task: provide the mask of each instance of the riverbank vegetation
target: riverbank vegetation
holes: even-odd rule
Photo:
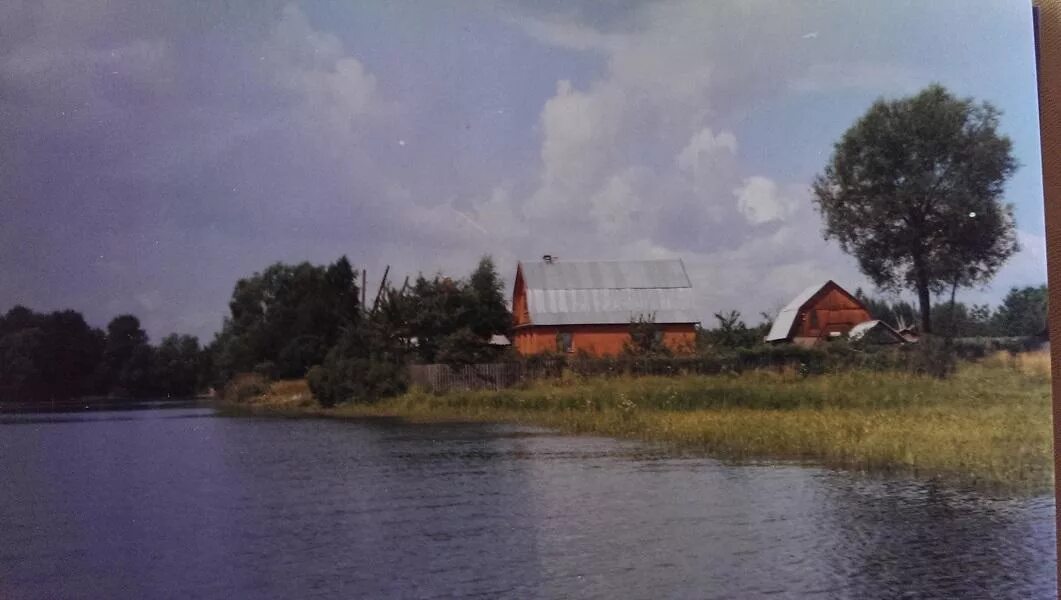
[[[569,433],[596,434],[664,442],[728,459],[773,459],[807,461],[837,467],[875,472],[896,472],[994,490],[1034,493],[1046,490],[1052,483],[1049,358],[1046,353],[1016,355],[1001,353],[974,363],[963,363],[949,380],[905,373],[857,370],[805,377],[797,369],[753,371],[709,376],[583,377],[569,373],[560,379],[540,380],[519,388],[497,391],[470,391],[432,394],[417,390],[372,404],[349,403],[326,409],[311,401],[305,381],[276,382],[263,394],[246,396],[242,409],[267,413],[345,418],[391,416],[416,422],[449,421],[505,422],[550,427]]]

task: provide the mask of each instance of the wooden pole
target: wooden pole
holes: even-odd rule
[[[1061,0],[1040,0],[1033,3],[1033,15],[1042,157],[1042,167],[1047,251],[1047,267],[1049,286],[1048,321],[1051,355],[1055,482],[1055,502],[1061,505],[1061,390]],[[1061,511],[1055,523],[1056,531],[1061,532]],[[1058,555],[1061,556],[1061,535],[1057,535]],[[1061,582],[1061,563],[1055,562],[1055,566]]]
[[[367,312],[365,304],[366,304],[367,280],[367,270],[362,268],[361,295],[361,309],[362,313]]]
[[[389,265],[387,265],[384,273],[376,296],[374,302],[372,309],[372,313],[375,313],[379,303],[380,298],[384,289],[384,288],[389,271]]]

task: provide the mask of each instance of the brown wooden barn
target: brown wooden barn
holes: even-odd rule
[[[815,285],[803,291],[779,312],[766,338],[767,342],[790,342],[802,345],[813,345],[824,339],[845,336],[858,324],[871,320],[872,317],[862,302],[831,280],[822,285]]]
[[[676,352],[691,351],[695,343],[695,331],[699,320],[695,315],[693,289],[681,260],[608,261],[560,261],[548,255],[540,262],[520,262],[517,267],[512,304],[515,323],[513,343],[518,352],[525,355],[555,351],[572,353],[582,351],[594,356],[619,354],[630,340],[631,322],[639,318],[652,318],[658,327],[663,343]]]

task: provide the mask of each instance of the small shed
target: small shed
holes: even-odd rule
[[[619,354],[631,339],[631,323],[641,318],[653,321],[663,344],[675,352],[694,348],[697,323],[693,289],[681,259],[618,261],[561,261],[547,254],[540,262],[520,262],[517,267],[512,300],[514,323],[513,344],[518,352],[525,355],[556,351],[572,353],[581,351],[595,356]]]
[[[880,320],[870,320],[855,325],[848,333],[848,337],[853,341],[861,341],[872,344],[900,344],[908,342],[903,335],[885,322]]]
[[[816,344],[821,340],[845,336],[858,324],[872,320],[872,317],[862,302],[830,279],[824,283],[809,287],[799,294],[779,312],[766,338],[767,342],[776,343],[789,342],[807,346]]]

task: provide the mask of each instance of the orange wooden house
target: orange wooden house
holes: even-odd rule
[[[822,285],[815,285],[803,291],[779,312],[766,338],[766,342],[790,342],[802,345],[813,345],[825,339],[846,336],[856,325],[873,319],[863,303],[831,280]]]
[[[517,267],[513,294],[512,309],[515,322],[513,344],[519,353],[526,355],[555,351],[572,353],[581,351],[596,356],[619,354],[630,340],[631,323],[639,318],[652,319],[656,324],[663,343],[674,352],[691,351],[695,343],[695,331],[699,320],[695,315],[693,289],[681,260],[610,261],[560,261],[548,255],[540,262],[520,262]]]

